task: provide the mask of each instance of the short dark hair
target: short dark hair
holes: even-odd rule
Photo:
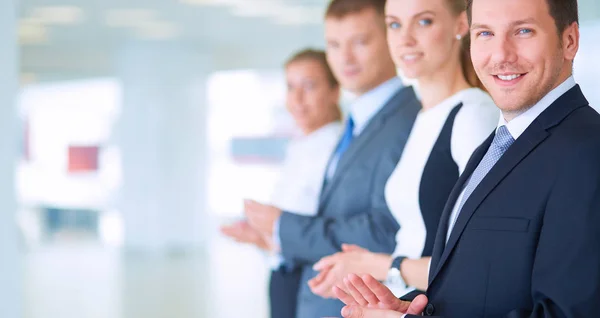
[[[577,0],[546,0],[549,7],[550,15],[554,18],[555,22],[559,36],[562,35],[566,28],[570,26],[573,22],[579,23],[578,4]],[[470,25],[472,21],[472,4],[474,0],[467,0],[467,11],[469,23]]]
[[[384,17],[385,13],[385,8],[386,0],[332,0],[329,5],[326,12],[325,17],[328,18],[343,18],[348,15],[360,12],[366,9],[373,9],[379,14]]]
[[[325,51],[308,48],[302,50],[295,53],[286,61],[284,65],[286,68],[291,64],[295,62],[302,61],[314,61],[318,63],[321,67],[326,75],[328,81],[331,87],[335,87],[339,86],[338,82],[333,73],[327,61]]]

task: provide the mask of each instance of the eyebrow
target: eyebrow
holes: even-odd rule
[[[538,22],[534,19],[532,18],[528,18],[530,19],[518,20],[510,23],[510,26],[513,27],[525,24],[535,24]],[[492,28],[488,25],[479,23],[474,23],[471,25],[471,29],[490,29]]]
[[[487,25],[478,23],[472,23],[471,28],[472,29],[489,29],[491,28]]]
[[[427,11],[423,11],[414,15],[412,18],[420,16],[426,14],[430,14],[435,15],[435,12],[430,10],[425,10]],[[387,15],[384,17],[388,18],[399,19],[399,18],[393,15]]]
[[[511,24],[512,27],[525,24],[537,24],[537,21],[533,18],[527,18],[529,19],[519,20],[512,23]]]

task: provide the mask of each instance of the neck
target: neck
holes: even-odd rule
[[[395,69],[391,71],[393,72],[385,72],[381,74],[380,80],[375,83],[375,84],[368,88],[361,89],[356,91],[351,91],[358,97],[359,97],[363,95],[380,86],[386,82],[396,77],[397,77],[397,75]]]
[[[459,62],[454,65],[450,65],[443,69],[429,76],[424,76],[418,79],[419,89],[421,94],[422,104],[422,109],[427,110],[433,108],[444,100],[460,91],[471,87],[464,77]]]

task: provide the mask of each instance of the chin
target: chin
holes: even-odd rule
[[[413,79],[420,77],[424,75],[424,73],[428,73],[428,71],[426,67],[424,67],[424,65],[420,63],[416,63],[412,65],[406,65],[402,68],[401,68],[406,77]]]
[[[344,88],[352,93],[364,93],[364,87],[366,86],[361,83],[355,82],[351,82],[353,83],[348,83],[342,87],[344,87]]]
[[[490,94],[494,99],[497,103],[498,106],[502,105],[506,105],[507,109],[517,110],[524,107],[531,102],[532,96],[534,93],[529,85],[522,85],[521,87],[509,88],[499,87],[495,85],[490,89],[488,89]]]
[[[418,71],[413,69],[400,68],[401,74],[406,78],[410,80],[414,80],[418,79],[421,75],[422,74]]]
[[[344,89],[351,90],[351,91],[355,90],[355,88],[359,86],[356,82],[357,81],[354,81],[346,79],[340,79],[340,83]]]
[[[522,107],[520,105],[516,104],[513,102],[506,102],[504,103],[497,103],[497,107],[504,113],[518,113]]]
[[[511,99],[513,100],[508,100],[501,102],[496,102],[497,107],[501,110],[503,114],[508,115],[513,118],[514,118],[528,110],[532,105],[528,106],[526,102],[521,99],[517,100]]]

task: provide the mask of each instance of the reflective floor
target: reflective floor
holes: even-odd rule
[[[77,240],[73,242],[63,241],[30,250],[24,258],[25,294],[24,318],[174,318],[201,317],[222,318],[245,317],[268,317],[267,288],[267,269],[263,255],[253,248],[238,245],[220,237],[214,237],[205,251],[195,253],[145,254],[122,253],[118,250],[103,247],[96,243]]]

